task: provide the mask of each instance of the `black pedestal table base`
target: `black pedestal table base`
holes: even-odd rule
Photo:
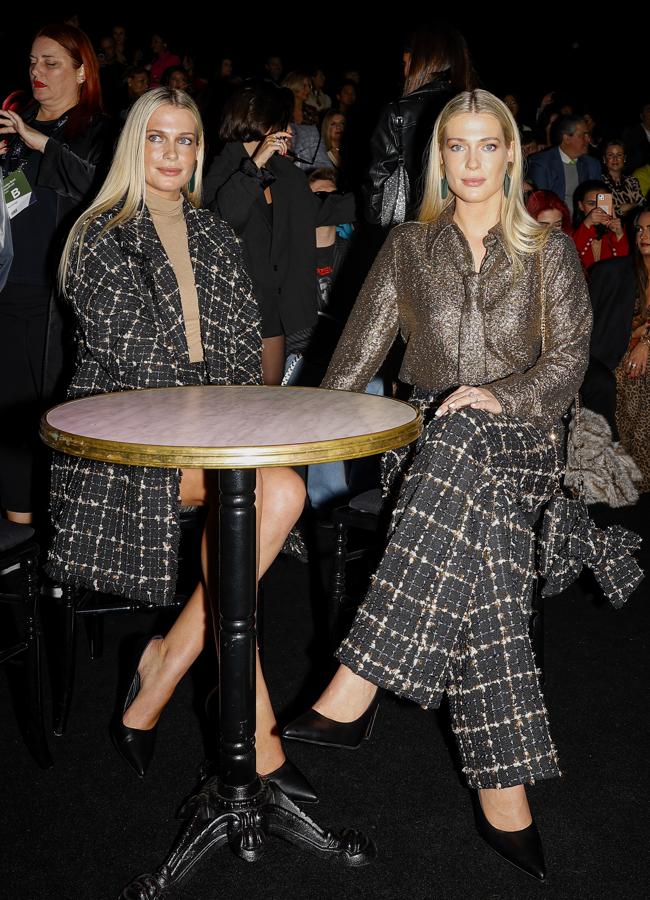
[[[216,777],[208,782],[202,790],[187,803],[181,814],[186,821],[168,857],[154,873],[141,875],[129,884],[120,895],[120,900],[154,900],[168,896],[204,856],[228,844],[233,852],[246,861],[256,862],[265,850],[268,837],[276,836],[322,858],[334,860],[345,866],[364,866],[377,856],[374,843],[360,832],[352,829],[345,829],[338,833],[323,830],[307,816],[274,783],[260,784],[261,789],[249,799],[228,799],[220,793],[220,786]]]
[[[220,657],[220,738],[219,775],[209,780],[184,806],[181,815],[185,822],[167,858],[155,872],[139,876],[121,891],[120,900],[153,900],[167,896],[205,855],[228,844],[237,855],[248,861],[257,861],[264,850],[267,837],[276,836],[324,858],[335,859],[348,866],[364,866],[376,856],[376,848],[372,841],[356,830],[346,829],[337,834],[322,829],[299,809],[273,782],[263,783],[255,771],[255,608],[256,602],[255,469],[224,469],[219,471],[219,566],[218,591],[209,591]]]

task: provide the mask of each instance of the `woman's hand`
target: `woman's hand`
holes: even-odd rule
[[[609,219],[607,224],[609,229],[615,234],[619,241],[623,236],[623,229],[620,218],[614,216]]]
[[[258,146],[252,158],[256,165],[260,168],[264,167],[273,155],[276,153],[281,156],[287,155],[288,143],[291,139],[291,132],[279,131],[266,136]]]
[[[626,366],[628,377],[632,379],[645,375],[648,367],[648,361],[650,346],[646,341],[641,341],[629,352]]]
[[[612,218],[600,207],[596,207],[588,213],[582,223],[587,227],[593,227],[598,224],[601,224],[609,227]]]
[[[2,110],[0,113],[0,136],[11,134],[18,134],[22,141],[29,149],[36,150],[43,153],[48,140],[47,136],[28,126],[18,114],[9,110]]]
[[[435,413],[436,417],[452,413],[463,407],[469,406],[474,409],[481,409],[499,415],[502,411],[502,406],[495,396],[488,390],[484,388],[463,385],[458,388],[444,400]]]

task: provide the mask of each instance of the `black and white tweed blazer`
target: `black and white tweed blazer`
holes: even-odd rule
[[[77,359],[68,398],[115,391],[198,384],[261,384],[261,333],[258,307],[243,260],[241,243],[230,226],[207,211],[184,204],[189,250],[196,281],[205,361],[190,364],[178,284],[147,209],[125,226],[100,234],[115,210],[100,216],[90,227],[82,245],[80,266],[76,267],[77,247],[73,248],[67,291],[77,319]],[[46,569],[55,580],[164,605],[172,600],[177,578],[179,475],[178,470],[116,465],[54,454],[52,471],[51,512],[54,532]]]

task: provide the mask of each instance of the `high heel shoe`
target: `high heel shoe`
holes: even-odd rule
[[[287,739],[336,748],[355,750],[359,748],[363,741],[370,738],[374,724],[382,691],[379,687],[373,699],[363,714],[351,722],[340,722],[327,718],[313,709],[309,709],[290,723],[283,729],[282,736]]]
[[[150,729],[141,729],[131,728],[123,724],[124,715],[135,699],[141,687],[141,681],[138,669],[143,655],[150,643],[156,640],[161,640],[162,636],[158,635],[138,643],[133,677],[124,704],[122,711],[117,713],[110,725],[110,734],[116,749],[125,761],[133,768],[140,778],[144,777],[152,759],[154,751],[157,725]]]
[[[493,826],[487,819],[481,806],[480,799],[476,796],[474,802],[476,825],[478,833],[493,850],[504,859],[524,872],[541,881],[546,879],[546,868],[541,840],[537,827],[534,821],[526,828],[513,832],[500,830]]]
[[[285,762],[270,774],[260,776],[263,781],[273,781],[292,801],[300,803],[319,803],[319,798],[311,785],[299,769],[286,757]],[[199,779],[201,783],[218,773],[217,761],[206,759],[199,769]]]
[[[273,781],[292,801],[300,803],[319,803],[318,797],[311,785],[302,773],[287,757],[284,763],[278,768],[269,774],[261,776],[263,781]]]

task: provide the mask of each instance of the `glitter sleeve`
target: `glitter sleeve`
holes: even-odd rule
[[[502,405],[505,413],[528,419],[547,422],[557,420],[566,412],[581,384],[587,367],[592,320],[591,306],[584,274],[573,242],[562,233],[551,234],[542,252],[542,274],[545,296],[545,348],[535,364],[525,372],[513,374],[492,382],[488,386]]]

